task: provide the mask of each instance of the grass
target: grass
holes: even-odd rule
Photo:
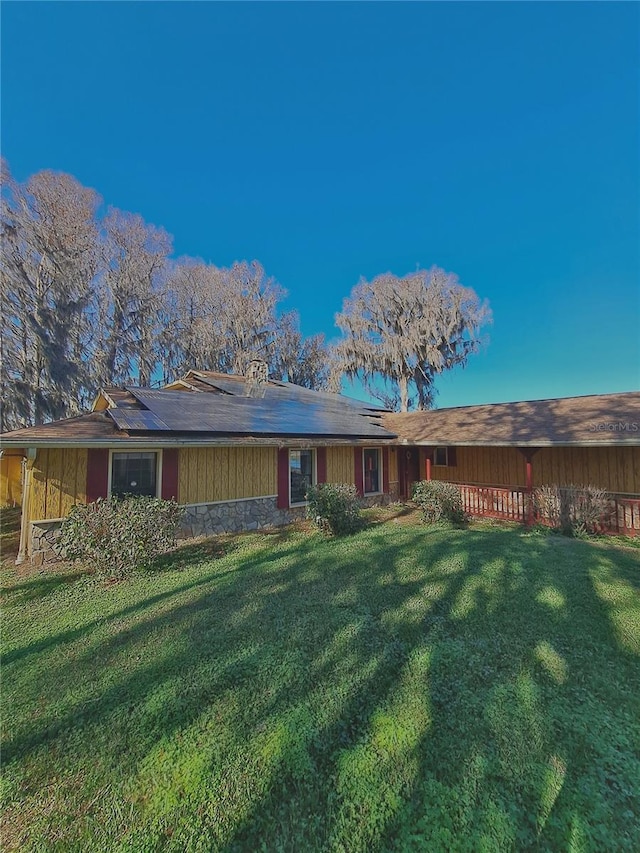
[[[110,586],[72,568],[24,579],[5,566],[3,596],[3,745],[4,850],[73,851],[505,851],[510,850],[619,851],[640,849],[640,552],[489,524],[464,530],[429,529],[389,513],[389,519],[345,540],[331,540],[300,530],[185,545],[153,571]]]

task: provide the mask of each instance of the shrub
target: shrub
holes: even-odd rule
[[[535,488],[533,497],[535,510],[539,519],[569,535],[578,536],[597,532],[597,525],[606,520],[611,513],[611,505],[609,496],[605,489],[590,485],[571,485],[564,487],[553,485]]]
[[[412,497],[414,501],[420,507],[424,521],[428,523],[435,523],[439,521],[446,521],[456,524],[461,524],[467,519],[464,511],[460,489],[454,484],[442,481],[424,480],[415,484]]]
[[[309,487],[307,495],[308,504],[307,515],[317,526],[334,534],[339,535],[354,532],[362,525],[360,505],[356,488],[353,484],[340,484],[326,483]]]
[[[185,511],[174,501],[167,501],[156,498],[131,496],[120,499],[99,500],[91,504],[74,506],[69,516],[62,524],[59,545],[68,559],[81,559],[90,562],[100,574],[112,577],[125,577],[135,569],[148,567],[158,555],[175,545],[177,531]]]

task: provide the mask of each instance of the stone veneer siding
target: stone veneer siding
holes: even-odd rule
[[[238,532],[261,529],[265,527],[286,525],[291,522],[305,517],[306,511],[305,506],[282,509],[277,508],[277,497],[259,497],[255,498],[207,504],[189,505],[185,506],[185,519],[183,523],[181,534],[184,537]]]
[[[53,520],[44,520],[32,522],[31,527],[31,535],[30,548],[31,558],[33,565],[37,566],[41,565],[45,562],[52,562],[56,560],[60,557],[57,547],[57,543],[60,533],[61,519],[55,519]]]

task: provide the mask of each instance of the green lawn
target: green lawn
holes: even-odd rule
[[[5,567],[3,595],[4,849],[79,851],[365,851],[640,850],[640,551],[493,526],[450,531],[388,521],[347,539],[330,540],[300,530],[184,547],[157,570],[111,586],[77,570],[20,577]]]

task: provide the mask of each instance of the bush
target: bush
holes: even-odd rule
[[[412,497],[414,501],[420,507],[424,521],[428,523],[435,523],[441,521],[446,521],[456,524],[460,524],[467,520],[464,510],[460,490],[455,484],[441,481],[429,480],[424,480],[415,484]]]
[[[355,486],[351,484],[336,484],[327,483],[309,487],[307,495],[308,502],[307,515],[319,528],[329,531],[335,535],[339,535],[354,532],[361,526],[362,522],[360,507],[357,491]]]
[[[571,485],[564,487],[554,485],[538,487],[534,491],[533,497],[536,514],[539,519],[569,535],[578,536],[596,533],[599,522],[606,522],[612,511],[610,498],[605,489],[590,485]]]
[[[91,504],[74,506],[69,516],[62,524],[59,542],[62,551],[68,559],[83,559],[93,564],[99,574],[112,577],[125,577],[135,569],[148,567],[157,556],[175,545],[177,531],[185,510],[174,501],[167,501],[156,498],[131,496],[120,499],[99,500]]]

